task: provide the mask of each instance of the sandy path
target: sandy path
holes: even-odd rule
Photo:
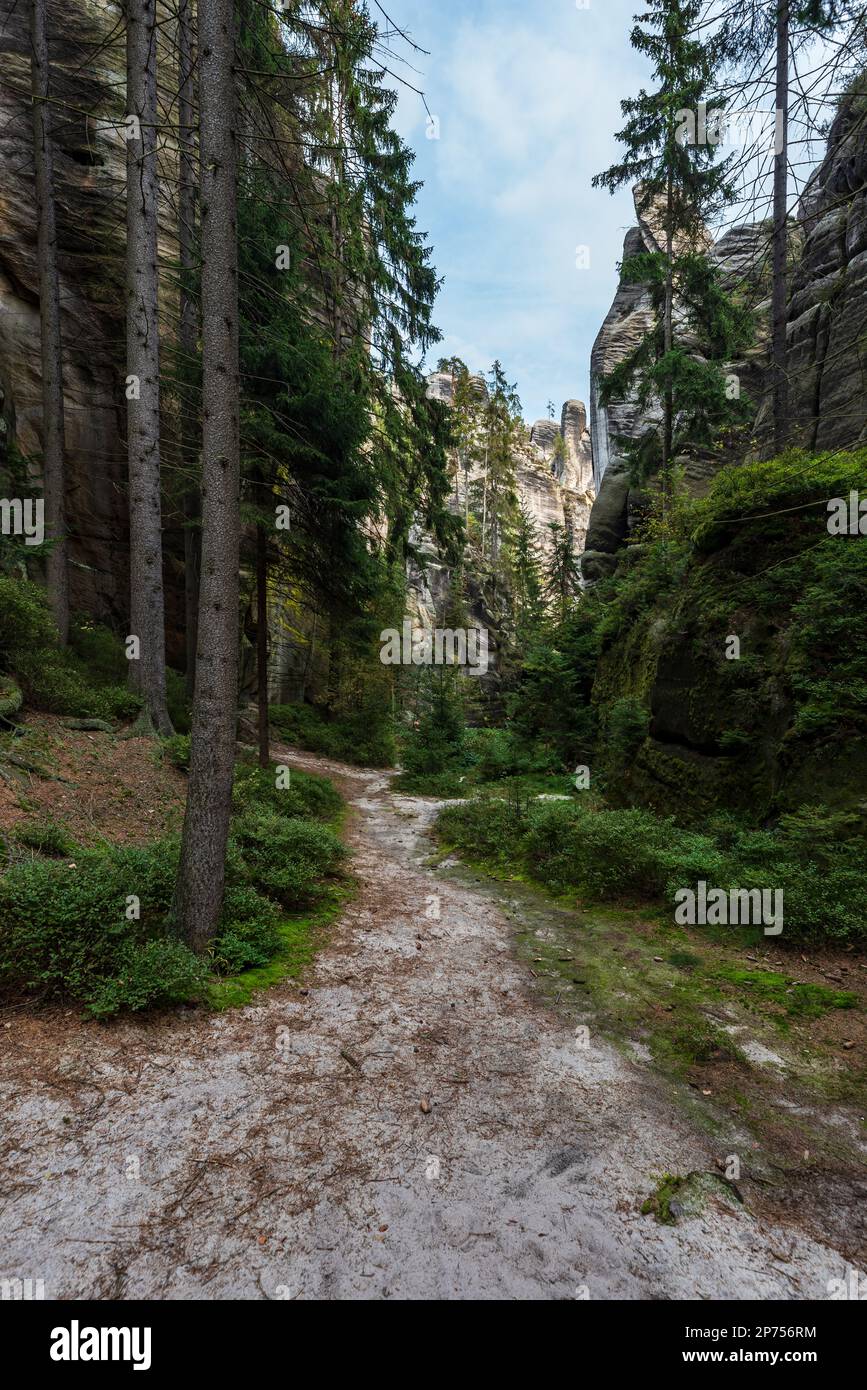
[[[4,1013],[1,1017],[4,1190],[0,1203],[0,1277],[43,1279],[47,1298],[740,1298],[822,1298],[829,1278],[845,1277],[845,1260],[797,1231],[768,1226],[720,1201],[675,1227],[661,1227],[636,1209],[659,1173],[712,1169],[719,1155],[673,1106],[650,1071],[591,1035],[589,1049],[577,1046],[574,1028],[535,996],[530,971],[513,956],[514,925],[481,884],[424,867],[434,803],[392,796],[387,777],[300,755],[297,764],[334,774],[355,810],[350,830],[361,887],[309,974],[307,994],[289,983],[261,997],[257,1005],[215,1017],[186,1010],[165,1018],[96,1026],[69,1014]]]

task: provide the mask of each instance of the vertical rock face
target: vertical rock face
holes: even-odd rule
[[[129,607],[127,473],[125,430],[125,307],[123,283],[126,144],[123,137],[125,61],[122,7],[114,0],[49,0],[48,30],[54,119],[55,180],[63,351],[71,604],[125,632]],[[30,95],[29,4],[5,4],[0,36],[0,165],[0,402],[5,430],[0,431],[0,469],[7,446],[13,441],[38,475],[42,451],[41,363]],[[181,532],[167,517],[165,543],[168,659],[179,666],[183,661]],[[174,199],[164,187],[160,210],[160,291],[166,340],[174,334],[177,251],[173,229]],[[158,0],[160,95],[162,109],[170,112],[174,96],[173,22],[169,7]],[[174,156],[170,140],[161,142],[160,178],[175,181]],[[174,421],[164,396],[162,429],[167,458],[171,455]]]
[[[574,530],[576,554],[582,550],[594,495],[592,451],[585,404],[577,400],[569,400],[563,405],[560,424],[551,419],[538,420],[530,428],[524,441],[516,450],[515,463],[519,500],[536,523],[543,548],[549,543],[548,525],[553,522],[564,524],[568,512],[571,516]],[[427,377],[428,396],[451,406],[454,396],[454,380],[449,372],[434,372]],[[469,380],[482,400],[488,394],[483,376],[472,376]],[[477,467],[464,482],[474,483],[482,474]]]
[[[867,319],[867,141],[863,130],[867,111],[867,81],[863,76],[843,102],[831,127],[826,155],[807,183],[797,215],[804,244],[791,282],[787,347],[789,369],[792,442],[816,451],[849,448],[867,439],[867,355],[864,336]],[[766,404],[756,425],[760,434],[771,412]]]
[[[119,617],[126,607],[126,507],[123,493],[125,470],[121,438],[123,303],[121,271],[123,206],[116,201],[124,185],[125,146],[116,129],[76,114],[89,109],[109,114],[117,101],[111,83],[123,77],[122,52],[113,43],[98,52],[119,15],[118,6],[82,0],[50,5],[49,24],[53,110],[63,109],[63,119],[53,121],[64,371],[72,604],[108,618]],[[0,384],[7,435],[36,466],[42,453],[40,335],[30,111],[30,53],[27,4],[6,5],[0,39],[0,161],[4,170],[0,197]]]
[[[867,320],[867,144],[862,133],[867,106],[867,82],[863,77],[843,103],[830,131],[827,154],[808,181],[790,237],[796,264],[791,278],[787,343],[790,383],[791,443],[813,450],[851,448],[867,439],[867,355],[864,350],[864,325]],[[589,522],[582,565],[585,578],[592,581],[614,570],[617,554],[628,533],[638,499],[626,476],[619,439],[635,440],[658,414],[642,413],[632,399],[603,406],[600,397],[601,378],[628,355],[653,322],[648,287],[621,283],[592,349],[590,410],[594,481],[597,492]],[[748,298],[756,313],[756,342],[742,361],[731,364],[743,394],[754,407],[754,437],[763,452],[773,429],[768,350],[770,222],[734,227],[716,242],[710,252],[726,283]],[[651,219],[643,218],[626,234],[623,259],[656,246]],[[685,460],[687,479],[700,491],[718,466],[698,457]]]
[[[624,282],[621,278],[612,305],[591,350],[590,425],[593,461],[593,482],[599,494],[603,478],[612,466],[621,465],[619,439],[636,440],[647,426],[647,419],[630,400],[603,405],[600,394],[602,380],[641,340],[654,323],[650,293],[645,285]],[[654,247],[640,227],[634,227],[626,234],[622,256],[623,262]]]
[[[552,540],[549,526],[553,523],[563,526],[569,518],[572,526],[575,554],[582,552],[594,497],[592,454],[585,403],[572,399],[563,405],[560,421],[541,419],[528,429],[517,446],[514,458],[518,500],[535,524],[542,553],[549,552]],[[408,615],[421,627],[436,627],[450,593],[451,576],[431,539],[417,530],[411,537],[420,561],[411,565],[408,577]],[[470,621],[486,627],[492,632],[491,665],[496,668],[496,643],[497,617],[486,611],[481,589],[471,574],[467,576]],[[437,372],[428,376],[428,395],[451,405],[453,398],[453,381],[449,373]],[[452,506],[462,513],[465,505],[464,487],[473,484],[483,475],[479,466],[461,478],[459,498],[452,497]],[[473,377],[481,398],[488,392],[483,377]]]

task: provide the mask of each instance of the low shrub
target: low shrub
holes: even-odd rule
[[[287,742],[320,755],[363,766],[388,767],[393,765],[395,758],[395,740],[391,720],[379,710],[366,709],[330,715],[309,704],[272,705],[270,712],[271,725],[277,734]]]
[[[248,885],[229,886],[225,895],[220,932],[212,950],[213,967],[219,974],[235,974],[247,969],[266,964],[278,950],[280,943],[280,914],[275,905]]]
[[[712,834],[686,830],[645,810],[595,810],[580,801],[530,802],[525,809],[503,800],[480,799],[442,810],[437,823],[440,837],[481,861],[521,870],[542,884],[561,890],[575,889],[600,901],[637,897],[675,907],[677,891],[703,882],[718,889],[782,889],[785,937],[794,940],[853,940],[867,936],[867,885],[863,873],[866,844],[858,819],[812,807],[784,818],[773,831],[739,830],[729,822],[716,824]]]
[[[330,780],[293,769],[289,771],[288,786],[278,785],[276,764],[265,770],[253,762],[243,762],[236,768],[233,792],[233,807],[237,813],[257,805],[269,808],[288,818],[311,818],[332,821],[342,807],[341,797]]]
[[[285,818],[267,807],[252,807],[242,814],[233,827],[233,836],[250,880],[259,888],[286,906],[295,906],[314,900],[320,893],[320,880],[334,873],[345,855],[345,848],[336,834],[327,826],[314,821]]]
[[[142,943],[127,943],[119,950],[115,966],[118,973],[95,984],[87,1000],[88,1011],[97,1018],[107,1018],[125,1009],[137,1011],[156,1006],[164,1007],[186,1002],[195,1002],[203,996],[207,984],[209,971],[207,961],[195,955],[180,941],[162,937]]]
[[[188,773],[190,768],[191,740],[189,735],[177,733],[161,740],[161,750],[164,757],[174,766],[184,772]]]
[[[274,772],[247,763],[238,769],[235,784],[235,808],[226,863],[226,891],[219,929],[208,959],[195,956],[175,935],[170,919],[181,843],[176,835],[143,848],[84,849],[70,846],[62,828],[49,820],[19,828],[15,839],[45,855],[65,855],[65,859],[18,859],[0,878],[0,988],[36,990],[73,998],[95,1017],[106,1018],[123,1009],[136,1010],[201,999],[211,970],[226,976],[266,965],[282,947],[282,910],[315,901],[346,855],[342,842],[327,824],[343,803],[328,780],[294,772],[286,791],[276,787]],[[163,743],[164,752],[180,765],[188,759],[189,739],[178,736]]]
[[[21,824],[15,827],[13,834],[18,843],[43,855],[57,857],[67,855],[72,847],[64,828],[52,820],[47,818],[36,822]]]
[[[77,850],[74,859],[60,862],[39,859],[13,866],[0,880],[0,984],[67,993],[93,1011],[105,1012],[107,981],[125,981],[131,950],[166,934],[165,921],[172,899],[178,852],[177,841],[171,840],[144,849]],[[132,921],[126,916],[133,893],[139,899],[140,917]]]

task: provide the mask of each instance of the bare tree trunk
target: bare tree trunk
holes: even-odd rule
[[[180,322],[179,343],[181,379],[191,388],[198,346],[199,322],[194,286],[195,266],[195,162],[192,0],[178,0],[178,117],[180,132],[178,203],[180,276]],[[185,626],[187,693],[191,699],[194,693],[201,561],[201,497],[196,476],[199,448],[196,416],[189,401],[182,401],[180,430],[183,464],[193,473],[184,493],[185,534]]]
[[[258,524],[256,530],[257,618],[257,682],[259,761],[260,767],[267,769],[270,763],[268,665],[267,551],[267,533],[263,524]]]
[[[787,314],[787,271],[788,118],[788,88],[790,11],[789,0],[778,0],[777,12],[776,83],[776,128],[779,145],[775,153],[773,200],[774,204],[772,310],[772,354],[774,449],[778,454],[785,449],[789,432],[789,401],[786,344]]]
[[[46,0],[31,0],[31,84],[36,197],[37,253],[40,311],[43,419],[43,481],[46,510],[47,536],[53,543],[47,559],[47,589],[61,644],[67,644],[69,625],[68,548],[66,528],[65,486],[65,431],[62,362],[62,347],[52,141],[49,129],[48,103],[50,75],[46,22]]]
[[[488,476],[488,463],[490,431],[488,437],[488,443],[486,443],[483,482],[483,507],[481,541],[481,552],[483,558],[485,553],[487,514]]]
[[[127,372],[129,473],[131,633],[140,639],[140,661],[131,663],[131,681],[143,696],[145,717],[160,735],[173,732],[166,705],[165,645],[160,476],[160,416],[158,282],[158,185],[156,157],[157,88],[156,75],[156,0],[127,0],[127,114],[138,118],[141,138],[127,141]]]
[[[306,698],[307,684],[312,666],[315,649],[317,630],[317,612],[314,607],[312,618],[312,627],[301,682],[301,690],[300,695],[301,703],[305,702]]]
[[[203,952],[217,931],[223,898],[237,727],[240,494],[237,218],[237,125],[234,74],[234,0],[199,0],[200,107],[200,176],[203,376],[202,573],[189,787],[174,914],[186,942]]]
[[[667,189],[666,236],[666,269],[664,315],[664,352],[667,356],[673,349],[673,306],[674,302],[673,269],[674,242],[673,235],[673,177],[669,172]],[[667,508],[671,490],[671,457],[673,449],[674,397],[670,368],[666,377],[663,405],[663,433],[661,478],[663,509]]]

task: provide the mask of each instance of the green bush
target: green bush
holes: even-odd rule
[[[784,818],[774,831],[738,830],[728,823],[709,834],[684,829],[643,809],[595,810],[579,802],[531,802],[524,812],[508,801],[482,799],[443,809],[438,820],[438,834],[476,859],[524,872],[546,886],[562,890],[575,889],[600,901],[639,897],[674,909],[677,890],[696,886],[701,879],[714,888],[783,890],[784,936],[791,940],[852,940],[867,937],[867,883],[862,872],[867,846],[858,818],[811,808]]]
[[[70,649],[59,649],[56,629],[43,591],[28,581],[0,574],[0,670],[17,676],[27,703],[49,712],[81,717],[132,719],[141,708],[141,699],[125,688],[126,666],[121,645],[107,630],[82,622],[72,624]],[[118,665],[118,651],[124,664]]]
[[[73,861],[59,863],[41,859],[13,866],[0,880],[0,984],[66,993],[90,1007],[97,998],[104,1001],[106,981],[123,979],[131,950],[165,934],[165,921],[173,895],[178,849],[173,839],[144,849],[78,850]],[[138,896],[141,914],[138,920],[127,919],[128,897]]]
[[[526,827],[513,802],[499,799],[469,801],[460,805],[447,807],[440,812],[437,822],[438,833],[447,843],[454,844],[467,851],[471,857],[491,863],[515,864],[521,854],[521,842]]]
[[[6,671],[13,669],[15,656],[31,648],[46,648],[57,644],[57,633],[43,591],[30,582],[0,573],[0,668]]]
[[[195,955],[179,941],[168,938],[150,940],[142,944],[126,943],[118,953],[115,968],[118,973],[95,984],[87,1001],[88,1011],[95,1017],[106,1018],[124,1009],[136,1011],[151,1007],[164,1007],[185,1002],[195,1002],[203,996],[208,981],[208,967],[206,961]]]
[[[251,883],[286,906],[294,906],[316,899],[321,889],[320,880],[335,872],[346,852],[342,842],[330,828],[314,821],[287,818],[266,807],[253,807],[244,812],[233,827],[233,838],[239,850]]]
[[[50,819],[44,819],[38,822],[16,825],[13,834],[18,843],[41,854],[49,856],[63,856],[68,854],[71,847],[69,839],[63,827]]]
[[[290,768],[289,786],[277,786],[277,763],[265,770],[253,762],[245,762],[238,765],[235,772],[233,794],[233,808],[238,813],[254,806],[267,807],[289,818],[308,818],[331,820],[338,814],[342,806],[342,799],[329,779]]]
[[[473,778],[481,782],[492,782],[511,777],[550,773],[559,770],[559,761],[553,751],[542,746],[525,742],[509,729],[493,728],[468,730],[465,741],[467,750],[473,766]]]
[[[66,863],[40,858],[16,863],[0,879],[0,986],[65,995],[82,1003],[92,1015],[104,1018],[123,1009],[135,1010],[201,998],[210,969],[226,975],[265,965],[281,947],[281,912],[272,898],[289,907],[315,900],[346,854],[341,841],[322,820],[332,819],[342,803],[329,780],[293,772],[289,789],[278,790],[273,773],[247,763],[236,771],[235,812],[226,861],[226,892],[219,930],[208,961],[196,957],[175,937],[170,921],[179,856],[179,837],[173,836],[145,848],[69,849],[61,828],[48,821],[20,829],[16,838],[43,853],[66,853]],[[167,755],[183,762],[190,740],[180,735],[163,743]],[[130,917],[133,896],[138,900],[139,915]]]
[[[363,766],[387,767],[393,765],[395,757],[395,743],[391,720],[381,708],[344,712],[338,715],[329,715],[308,704],[273,705],[270,710],[271,725],[280,738],[303,749],[331,758]]]
[[[628,766],[647,736],[650,723],[650,712],[642,703],[630,697],[624,697],[614,702],[608,713],[606,733],[606,749],[609,766],[612,771],[620,770]]]
[[[175,733],[175,734],[162,740],[161,745],[163,756],[174,766],[180,770],[188,773],[190,768],[191,738],[186,734]]]
[[[264,965],[274,956],[280,945],[280,914],[275,905],[247,884],[227,887],[223,908],[220,931],[212,950],[213,967],[219,974],[234,974],[253,967]]]

